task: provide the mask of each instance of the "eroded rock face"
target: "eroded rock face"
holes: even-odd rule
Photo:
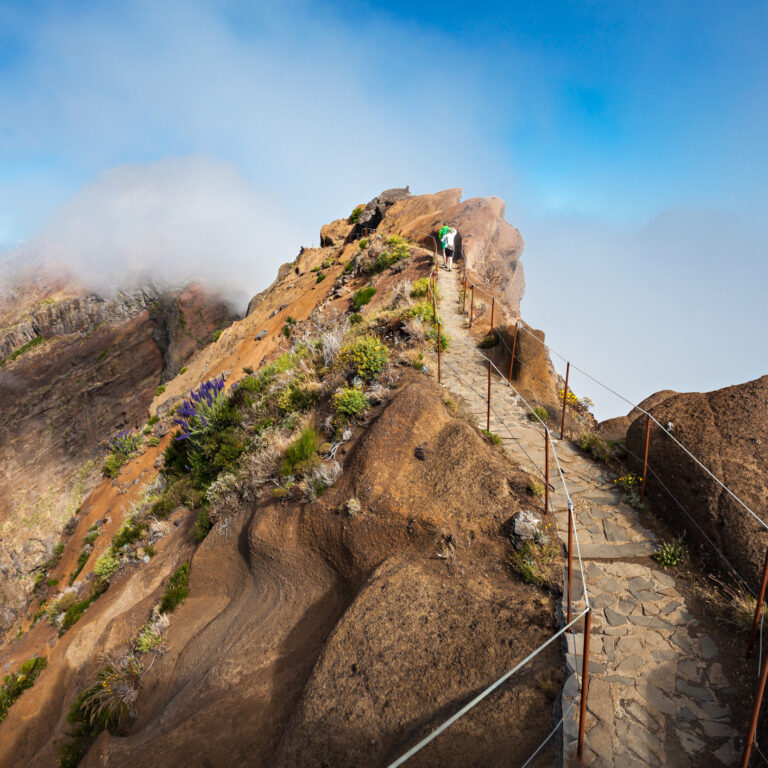
[[[598,432],[599,436],[606,440],[621,440],[625,439],[628,429],[632,422],[641,415],[641,411],[634,407],[626,416],[617,417],[603,421],[598,426]],[[650,396],[639,403],[639,408],[648,411],[678,393],[672,390],[662,390]]]
[[[104,297],[52,280],[47,290],[32,282],[20,286],[0,303],[0,316],[6,324],[0,334],[0,410],[0,616],[0,631],[6,627],[31,586],[30,572],[50,558],[64,525],[99,476],[107,439],[118,429],[139,427],[147,421],[147,409],[159,384],[175,375],[194,352],[211,341],[214,330],[230,323],[233,317],[225,304],[209,297],[196,285],[175,293],[162,292],[150,285]],[[43,341],[23,352],[24,345],[35,338]]]
[[[672,395],[651,409],[650,413],[663,425],[756,513],[765,517],[768,499],[768,375],[756,380],[707,393],[688,393]],[[649,465],[694,519],[750,583],[758,585],[764,562],[768,536],[760,524],[657,427],[653,426],[650,434]],[[692,541],[702,540],[699,533],[650,473],[647,485],[655,507],[661,509],[683,529],[687,530]],[[639,458],[643,455],[645,436],[645,417],[641,416],[632,423],[627,434],[628,449]],[[705,543],[703,552],[713,554]]]

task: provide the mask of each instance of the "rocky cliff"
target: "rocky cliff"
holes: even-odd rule
[[[39,264],[34,276],[22,271],[6,288],[0,307],[0,558],[0,630],[7,628],[32,586],[32,571],[51,558],[63,527],[100,476],[106,441],[118,430],[138,428],[146,422],[147,410],[156,389],[176,374],[191,354],[211,341],[214,331],[234,319],[226,305],[197,286],[170,293],[148,285],[104,296],[82,290],[74,280],[53,276],[50,264],[43,273]]]

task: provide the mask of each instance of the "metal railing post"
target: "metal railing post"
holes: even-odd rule
[[[467,281],[466,270],[465,268],[463,279],[463,288],[462,311],[463,315],[466,311],[466,303]]]
[[[487,412],[487,426],[486,431],[490,432],[490,423],[491,401],[491,378],[492,368],[490,360],[488,363],[488,389]]]
[[[589,650],[591,626],[591,607],[586,611],[583,647],[583,658],[582,681],[580,710],[577,757],[581,762],[583,755],[583,747],[585,727],[588,686]]]
[[[742,757],[741,768],[747,768],[748,766],[757,725],[767,678],[768,678],[768,650],[764,657],[760,676],[755,696],[755,702],[750,722],[747,738],[744,744],[744,749]]]
[[[437,363],[438,379],[438,383],[441,383],[441,325],[438,319],[437,324]]]
[[[518,333],[519,324],[519,320],[516,320],[514,333],[509,372],[509,383],[511,384],[513,372],[514,359],[515,355],[517,337]]]
[[[570,499],[568,502],[568,559],[567,568],[568,590],[567,613],[567,623],[571,623],[572,607],[572,563],[573,541],[573,504]]]
[[[494,322],[495,301],[495,297],[492,297],[492,303],[490,320],[490,324],[489,335],[493,334]]]
[[[756,605],[755,612],[747,647],[746,658],[750,657],[753,647],[758,628],[760,615],[763,605],[765,596],[766,588],[768,584],[768,547],[766,551],[766,556],[759,595]]]
[[[644,455],[643,470],[641,490],[641,498],[644,499],[645,495],[647,472],[648,459],[650,430],[651,422],[650,415],[646,415],[646,427],[645,444]]]
[[[549,510],[549,430],[545,427],[544,431],[545,445],[545,498],[544,513],[547,514]]]
[[[565,383],[563,394],[563,401],[562,414],[560,434],[560,439],[562,440],[564,436],[564,432],[566,409],[567,405],[568,385],[570,365],[570,361],[567,364]]]
[[[472,284],[471,289],[471,304],[469,322],[469,327],[471,328],[473,320],[474,304],[475,287]]]

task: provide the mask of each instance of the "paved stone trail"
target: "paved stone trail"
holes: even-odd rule
[[[660,568],[631,561],[656,552],[656,536],[639,523],[636,511],[627,504],[599,467],[566,441],[552,439],[573,501],[578,534],[593,613],[590,655],[590,683],[584,763],[596,766],[671,766],[733,765],[738,759],[737,736],[730,723],[731,702],[738,691],[730,687],[718,659],[718,647],[689,612],[673,577]],[[465,403],[481,428],[486,427],[487,365],[473,349],[467,330],[468,317],[461,314],[461,293],[459,275],[440,270],[441,319],[453,342],[443,356],[442,383]],[[492,380],[491,430],[500,436],[508,453],[530,472],[544,467],[544,440],[540,428],[526,418],[527,410],[495,373]],[[575,754],[583,639],[583,631],[566,636],[565,655],[568,674],[562,697],[563,712],[574,705],[563,726],[564,763],[568,764]],[[550,482],[557,489],[551,498],[562,543],[567,544],[567,502],[551,456]],[[574,614],[584,609],[583,591],[574,556]],[[477,321],[484,328],[489,322],[487,313]]]

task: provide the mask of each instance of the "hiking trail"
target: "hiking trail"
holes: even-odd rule
[[[593,610],[584,763],[595,766],[665,766],[732,765],[738,758],[738,736],[731,721],[731,702],[738,692],[729,683],[718,660],[718,647],[686,607],[686,600],[676,586],[675,578],[656,564],[647,564],[659,543],[653,533],[640,524],[636,510],[627,504],[601,467],[580,453],[571,442],[551,437],[572,499],[582,558]],[[452,275],[440,269],[440,318],[452,342],[442,356],[442,384],[451,394],[462,399],[480,428],[485,428],[488,368],[468,332],[468,316],[461,313],[461,273],[455,269]],[[541,426],[527,419],[527,410],[515,393],[494,373],[492,377],[492,404],[490,430],[500,436],[506,452],[526,470],[541,476],[546,456]],[[583,639],[583,618],[579,625],[582,630],[565,636],[564,651],[568,674],[562,693],[562,711],[568,713],[563,726],[563,764],[575,761]],[[550,497],[560,539],[567,546],[567,499],[554,469],[550,481],[555,490]],[[584,609],[582,584],[574,555],[573,580],[574,614]]]

